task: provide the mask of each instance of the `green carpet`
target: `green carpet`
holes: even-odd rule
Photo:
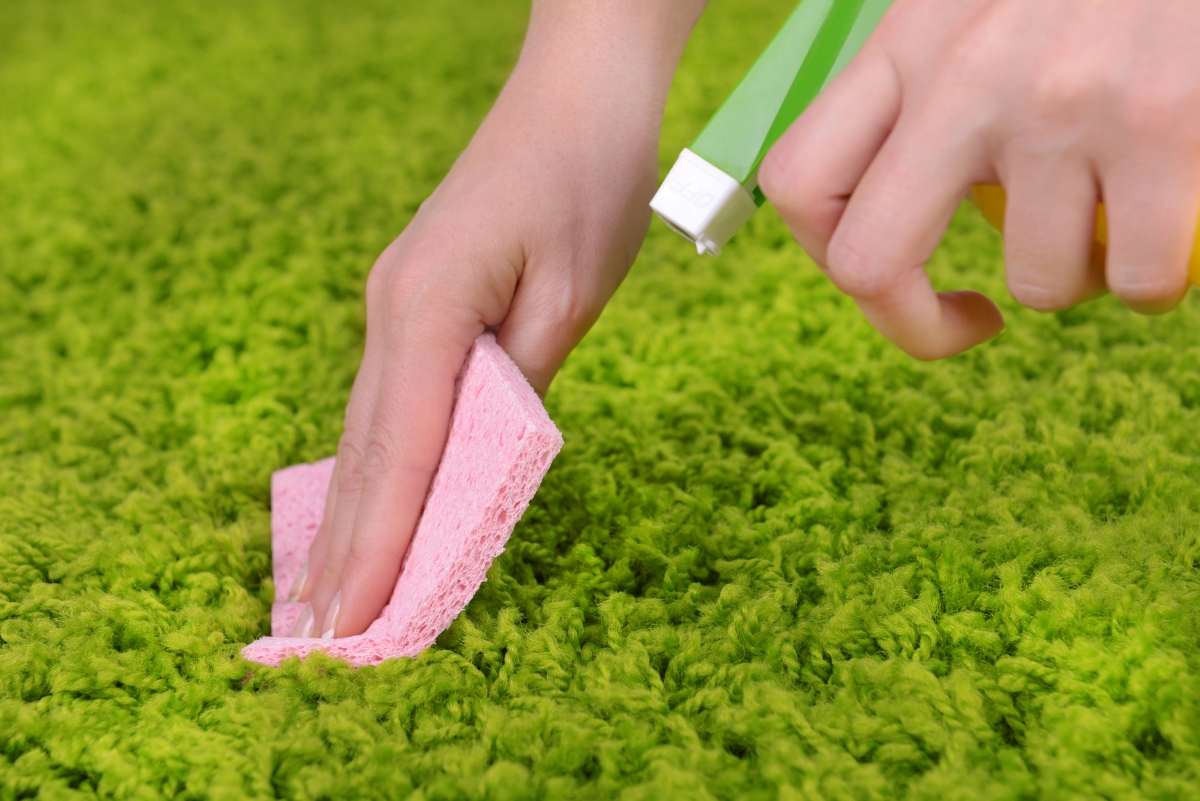
[[[465,145],[514,61],[528,8],[492,0],[289,2],[282,0],[1,0],[0,14],[0,799],[100,797],[861,799],[1200,798],[1200,304],[1158,319],[1135,316],[1110,299],[1054,316],[1018,310],[1003,290],[999,238],[965,209],[930,267],[938,286],[983,288],[1003,303],[1010,329],[993,343],[945,363],[917,364],[883,341],[799,252],[774,213],[762,213],[719,260],[698,257],[657,222],[630,277],[554,385],[546,402],[568,444],[468,612],[423,656],[356,671],[321,656],[269,670],[240,660],[239,646],[268,631],[270,473],[332,453],[362,344],[364,274]],[[689,50],[670,101],[661,156],[664,168],[722,98],[789,10],[790,0],[715,0]]]

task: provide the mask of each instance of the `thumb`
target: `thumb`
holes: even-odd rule
[[[580,286],[569,270],[538,271],[527,268],[509,311],[497,334],[497,341],[518,367],[540,397],[544,397],[552,381],[565,359],[596,321],[605,303],[615,290],[627,270],[601,272],[616,279],[611,286]]]

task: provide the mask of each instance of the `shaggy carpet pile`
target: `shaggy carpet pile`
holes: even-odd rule
[[[362,344],[364,274],[463,148],[513,64],[528,11],[522,1],[3,0],[0,28],[0,798],[813,799],[1187,798],[1200,796],[1200,313],[1195,299],[1163,318],[1137,317],[1109,298],[1057,315],[1022,311],[1004,294],[999,237],[964,209],[930,268],[938,286],[983,288],[1004,305],[1010,329],[993,343],[943,363],[916,363],[882,340],[799,252],[774,213],[762,213],[719,260],[699,257],[657,222],[631,276],[553,386],[546,403],[567,444],[469,610],[424,655],[357,671],[322,656],[269,669],[242,661],[238,648],[269,630],[269,474],[332,453]],[[661,156],[667,167],[787,15],[792,0],[716,0],[693,40],[670,100]]]

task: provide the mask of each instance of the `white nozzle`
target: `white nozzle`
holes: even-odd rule
[[[690,150],[684,149],[650,204],[652,208],[668,226],[693,242],[700,254],[709,253],[719,257],[722,248],[737,231],[753,216],[757,207],[751,195],[738,181]]]

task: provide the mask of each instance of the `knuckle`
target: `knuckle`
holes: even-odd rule
[[[796,208],[804,208],[804,188],[807,182],[795,180],[792,174],[794,170],[791,148],[786,138],[770,150],[764,158],[759,171],[759,185],[763,192],[777,207],[786,208],[790,212],[794,212]]]
[[[1178,82],[1164,77],[1161,81],[1139,82],[1121,92],[1117,107],[1117,113],[1122,127],[1139,138],[1160,139],[1180,129],[1185,111],[1192,106],[1194,99],[1178,86]]]
[[[560,291],[541,294],[537,301],[537,316],[544,321],[551,332],[566,337],[580,335],[591,325],[600,310],[593,295],[574,281],[564,281]]]
[[[315,612],[319,613],[316,620],[318,626],[323,621],[325,612],[332,597],[340,586],[346,562],[346,556],[345,551],[337,550],[331,550],[322,569],[321,575],[309,596]]]
[[[893,283],[890,277],[880,267],[882,260],[875,255],[868,244],[857,240],[856,236],[839,233],[830,244],[827,253],[828,273],[831,279],[840,290],[855,298],[870,299],[878,298],[887,292]]]
[[[360,480],[360,490],[365,495],[377,495],[381,493],[394,493],[401,487],[417,485],[427,488],[436,471],[440,453],[435,454],[429,464],[415,458],[401,437],[397,436],[394,428],[376,426],[365,443]]]
[[[970,86],[988,83],[991,70],[989,60],[983,55],[987,50],[987,42],[978,32],[972,32],[950,43],[942,55],[939,74],[949,79],[952,75],[954,83]]]
[[[366,441],[363,451],[361,480],[363,484],[380,481],[383,476],[393,471],[400,463],[401,456],[399,447],[394,437],[388,436],[388,432],[374,426]]]
[[[380,556],[374,542],[368,542],[364,537],[357,535],[352,537],[347,550],[346,561],[348,565],[371,567],[378,564]]]
[[[973,91],[992,86],[998,81],[1008,78],[996,66],[1006,62],[1011,47],[1009,34],[1010,24],[1005,18],[1009,10],[1003,3],[994,3],[975,22],[964,27],[959,34],[946,41],[939,59],[937,75],[943,81],[942,86],[970,87]]]
[[[793,233],[819,230],[820,210],[827,205],[815,189],[815,181],[797,181],[794,187],[781,188],[777,185],[769,190],[760,184],[766,198],[770,201],[786,224]]]
[[[414,293],[420,286],[419,280],[416,276],[424,273],[423,262],[419,262],[409,259],[401,266],[397,266],[390,270],[386,284],[382,290],[382,296],[388,308],[393,311],[410,306]]]
[[[1043,124],[1050,123],[1068,124],[1081,122],[1090,110],[1094,109],[1105,93],[1104,82],[1092,71],[1083,69],[1072,63],[1068,63],[1033,71],[1027,95],[1032,119]]]
[[[363,469],[363,455],[361,447],[354,436],[344,435],[339,442],[337,453],[337,487],[339,495],[347,496],[357,494],[361,488]]]
[[[386,251],[376,261],[368,273],[365,288],[366,297],[369,303],[383,299],[387,292],[390,281],[392,269],[392,264]]]
[[[417,304],[422,293],[438,293],[446,289],[449,279],[453,278],[453,273],[444,269],[445,257],[436,247],[416,243],[409,246],[401,257],[386,250],[374,264],[368,275],[366,286],[366,291],[369,303],[382,303],[383,307],[391,311],[412,307]]]
[[[845,197],[832,194],[826,182],[818,176],[808,175],[791,175],[791,167],[777,166],[769,170],[760,171],[760,187],[766,197],[770,200],[795,236],[807,246],[828,241],[846,205]],[[780,155],[779,160],[787,158]]]

